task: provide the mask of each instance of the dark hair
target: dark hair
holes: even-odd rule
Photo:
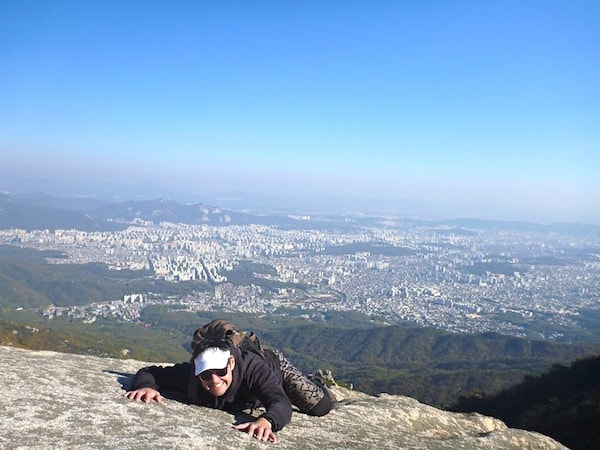
[[[200,354],[206,350],[210,348],[219,348],[220,350],[229,351],[231,352],[233,349],[233,345],[230,339],[226,337],[220,338],[211,337],[207,338],[195,339],[192,343],[192,361]]]

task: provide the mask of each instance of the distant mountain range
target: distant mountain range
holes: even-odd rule
[[[324,195],[314,198],[304,198],[300,196],[284,196],[279,193],[261,194],[238,191],[231,191],[211,193],[194,193],[160,186],[154,183],[80,182],[64,180],[53,180],[25,177],[3,172],[0,167],[0,191],[21,197],[31,192],[42,192],[58,198],[93,198],[105,203],[113,203],[131,200],[151,200],[159,198],[169,198],[183,204],[199,204],[218,205],[220,208],[243,212],[251,212],[262,215],[282,215],[304,213],[314,214],[359,212],[372,215],[392,214],[407,217],[426,217],[433,208],[429,205],[400,198],[385,199],[377,198],[335,197]]]
[[[505,223],[516,220],[550,224],[549,216],[518,206],[498,206],[492,201],[479,204],[467,204],[459,198],[452,199],[452,202],[439,200],[417,201],[402,197],[401,193],[391,192],[389,196],[345,195],[334,196],[324,191],[321,195],[284,194],[278,191],[260,193],[251,191],[252,187],[245,191],[190,192],[167,180],[147,182],[75,180],[71,179],[47,179],[10,173],[0,167],[0,192],[25,200],[32,201],[42,193],[46,197],[42,206],[54,206],[61,210],[67,203],[70,210],[91,210],[103,204],[112,204],[127,201],[148,201],[158,199],[171,199],[183,205],[211,205],[221,209],[263,216],[309,215],[314,216],[332,215],[362,217],[413,218],[425,220],[452,219],[458,217],[480,218]],[[594,218],[588,219],[586,214],[559,221],[570,223],[593,223],[600,225]],[[58,198],[64,205],[55,204]]]
[[[440,233],[449,232],[463,234],[468,230],[479,229],[557,232],[596,237],[600,236],[600,226],[580,224],[559,224],[545,225],[529,222],[503,221],[476,219],[428,220],[408,218],[393,218],[375,215],[331,213],[327,214],[263,214],[237,211],[201,203],[189,204],[182,204],[170,199],[136,200],[109,202],[90,197],[62,197],[39,193],[16,194],[0,193],[0,229],[18,228],[27,230],[42,229],[77,229],[85,231],[111,231],[123,229],[129,225],[140,221],[157,223],[166,222],[187,224],[226,225],[239,225],[258,224],[288,228],[334,228],[340,231],[357,227],[373,225],[390,226],[426,226],[437,228]]]
[[[87,231],[112,231],[125,228],[125,224],[112,223],[92,215],[85,211],[72,210],[65,206],[61,208],[56,205],[45,206],[35,201],[22,200],[6,194],[0,194],[0,228],[4,229],[17,228],[28,230],[39,229],[77,229]]]
[[[78,229],[86,231],[109,231],[123,229],[136,221],[168,222],[191,224],[225,225],[259,223],[265,223],[281,225],[291,225],[295,220],[284,216],[271,218],[226,210],[202,204],[182,205],[172,200],[162,199],[105,203],[89,198],[68,198],[49,196],[45,194],[28,194],[19,197],[0,193],[0,229],[19,228],[28,230],[39,229]]]

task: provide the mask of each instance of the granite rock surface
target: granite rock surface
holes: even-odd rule
[[[0,381],[4,389],[0,399],[0,448],[7,449],[204,449],[254,449],[272,447],[283,449],[485,449],[543,450],[567,448],[550,438],[537,433],[508,428],[501,420],[476,414],[451,413],[434,408],[407,397],[394,395],[372,396],[336,387],[335,392],[340,400],[330,415],[319,418],[294,413],[291,423],[278,433],[279,444],[262,443],[245,433],[234,430],[231,426],[244,416],[187,404],[174,396],[166,399],[160,404],[129,401],[124,395],[135,372],[147,364],[141,361],[112,359],[42,351],[32,351],[0,346]]]

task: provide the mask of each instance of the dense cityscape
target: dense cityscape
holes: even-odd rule
[[[66,256],[48,261],[55,264],[100,262],[115,270],[144,270],[156,277],[176,283],[193,280],[208,282],[213,288],[180,298],[166,298],[156,293],[134,292],[122,298],[80,307],[58,307],[50,305],[41,312],[46,316],[69,315],[90,322],[100,315],[112,315],[128,321],[137,320],[141,309],[150,304],[178,304],[190,311],[213,310],[259,313],[294,310],[307,317],[318,316],[327,311],[358,311],[392,324],[407,321],[457,332],[495,331],[519,336],[524,334],[528,322],[542,320],[558,326],[575,327],[581,309],[598,307],[600,296],[600,258],[595,240],[563,234],[526,231],[509,231],[385,223],[376,226],[335,229],[285,229],[264,225],[208,226],[139,221],[122,232],[86,232],[78,230],[0,230],[0,243],[45,250],[60,250]],[[268,283],[237,284],[229,281],[227,274],[248,263],[257,268],[253,276]],[[541,339],[558,337],[540,334]]]

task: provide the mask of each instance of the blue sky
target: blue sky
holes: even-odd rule
[[[135,182],[152,181],[160,185],[201,193],[236,190],[283,195],[401,198],[438,205],[440,214],[512,219],[600,223],[600,1],[582,1],[290,1],[3,1],[0,11],[0,172],[56,179]]]

